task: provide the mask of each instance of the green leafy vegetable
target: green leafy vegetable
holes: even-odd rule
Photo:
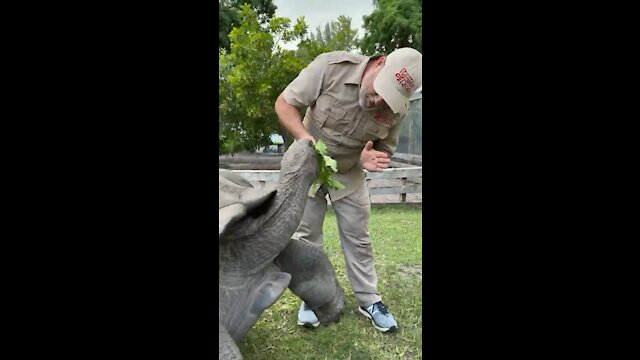
[[[327,145],[320,140],[315,143],[314,148],[318,156],[319,172],[310,189],[310,195],[314,195],[322,185],[326,185],[327,187],[339,190],[346,187],[338,181],[331,178],[333,174],[337,172],[337,162],[329,156],[327,154]]]

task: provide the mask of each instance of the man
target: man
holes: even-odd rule
[[[371,320],[375,328],[383,332],[397,330],[397,323],[382,301],[377,289],[377,277],[373,264],[373,254],[368,229],[370,202],[363,171],[381,171],[389,165],[390,157],[395,150],[400,132],[402,115],[408,110],[409,97],[422,83],[422,55],[417,50],[410,48],[399,48],[387,56],[379,55],[370,57],[338,51],[321,54],[310,63],[282,92],[275,103],[275,110],[281,123],[295,139],[322,140],[327,146],[328,154],[337,161],[338,172],[333,176],[344,185],[346,189],[336,190],[322,187],[308,199],[302,220],[293,237],[322,247],[322,224],[327,210],[326,194],[330,197],[337,221],[349,279],[359,305],[359,312]],[[303,302],[298,313],[298,325],[317,327],[320,323],[312,310]],[[308,106],[303,121],[299,111]]]

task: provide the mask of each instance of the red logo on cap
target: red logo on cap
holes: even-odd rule
[[[402,68],[399,72],[395,73],[395,76],[397,80],[403,88],[410,92],[414,85],[414,81],[407,71],[406,68]]]

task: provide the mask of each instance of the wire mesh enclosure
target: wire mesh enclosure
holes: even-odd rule
[[[410,100],[409,109],[403,118],[401,131],[396,150],[396,152],[401,153],[418,155],[422,155],[422,90],[420,87]]]

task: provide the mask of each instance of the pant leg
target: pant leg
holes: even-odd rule
[[[323,247],[323,223],[327,209],[326,190],[322,186],[313,197],[308,197],[303,214],[302,219],[296,231],[292,237],[293,239],[304,240],[319,246]]]
[[[368,224],[370,209],[370,199],[364,180],[360,189],[353,193],[332,203],[333,208],[336,215],[341,243],[345,259],[347,274],[357,300],[361,306],[367,306],[382,300],[377,290],[377,277],[374,267],[372,245],[370,239]]]

